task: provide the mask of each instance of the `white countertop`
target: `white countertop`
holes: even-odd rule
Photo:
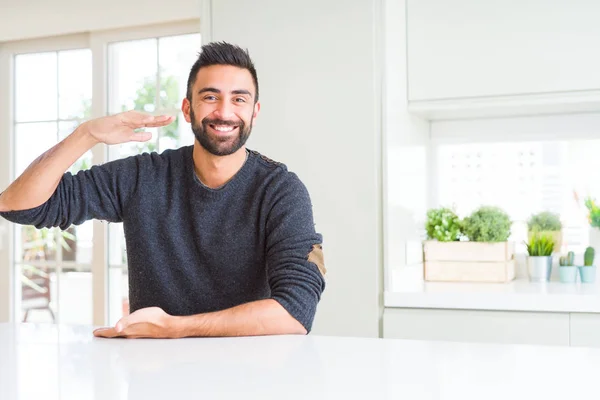
[[[556,281],[544,283],[537,283],[531,282],[527,279],[517,279],[509,283],[463,283],[425,282],[419,277],[398,274],[392,278],[390,286],[384,294],[384,307],[455,309],[554,312],[577,312],[600,313],[600,286],[599,282],[592,284],[573,283],[567,284]]]
[[[401,340],[308,336],[282,336],[235,338],[201,338],[172,340],[112,339],[92,338],[92,328],[48,325],[16,325],[0,324],[0,399],[7,400],[75,400],[232,399],[411,399],[503,400],[510,399],[598,399],[596,378],[600,367],[600,349],[408,341]]]

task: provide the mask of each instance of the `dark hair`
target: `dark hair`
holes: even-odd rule
[[[255,87],[255,104],[258,100],[259,96],[258,82],[256,70],[247,50],[243,50],[239,46],[224,42],[212,42],[202,46],[197,60],[192,67],[188,78],[187,89],[187,98],[190,102],[192,98],[192,88],[196,80],[197,74],[201,68],[216,65],[226,65],[233,66],[248,70],[252,76]]]

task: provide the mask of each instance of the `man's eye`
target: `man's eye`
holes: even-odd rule
[[[207,100],[215,100],[216,98],[215,96],[209,95],[210,96],[205,96],[204,99]]]
[[[245,102],[247,101],[243,98],[236,98],[236,100],[234,101],[239,102]]]

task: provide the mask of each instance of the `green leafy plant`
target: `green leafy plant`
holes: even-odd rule
[[[528,227],[529,231],[560,231],[562,228],[562,224],[559,215],[548,211],[544,211],[537,214],[532,215],[528,221]]]
[[[464,219],[462,225],[464,234],[468,237],[470,241],[479,242],[502,242],[507,240],[510,235],[512,222],[508,214],[498,207],[490,206],[483,206],[476,210],[468,217]]]
[[[584,266],[593,266],[594,259],[595,255],[595,251],[593,247],[587,247],[584,254]]]
[[[428,210],[427,214],[426,229],[428,239],[433,240],[437,240],[442,242],[459,241],[461,234],[461,221],[454,211],[449,208],[442,207],[440,208]]]
[[[592,227],[600,228],[600,208],[594,199],[590,197],[587,197],[584,202],[585,205],[588,210],[588,221]]]
[[[532,257],[541,256],[551,256],[554,249],[555,242],[551,235],[547,234],[540,234],[536,233],[530,237],[529,242],[523,242],[526,244],[528,255]]]
[[[574,260],[575,256],[573,251],[569,251],[567,255],[565,256],[561,256],[559,260],[559,265],[562,266],[574,266]]]

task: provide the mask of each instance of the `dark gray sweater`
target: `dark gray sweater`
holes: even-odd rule
[[[278,302],[310,332],[317,305],[325,286],[321,247],[322,236],[315,232],[310,197],[303,183],[283,165],[252,151],[241,169],[229,182],[219,189],[211,189],[203,185],[195,175],[192,155],[193,145],[179,149],[130,157],[107,163],[73,175],[66,172],[53,196],[44,204],[33,209],[0,213],[6,220],[39,228],[58,226],[62,229],[94,219],[123,223],[129,264],[129,291],[131,311],[156,305],[172,315],[189,315],[225,309],[251,301],[272,298]]]

